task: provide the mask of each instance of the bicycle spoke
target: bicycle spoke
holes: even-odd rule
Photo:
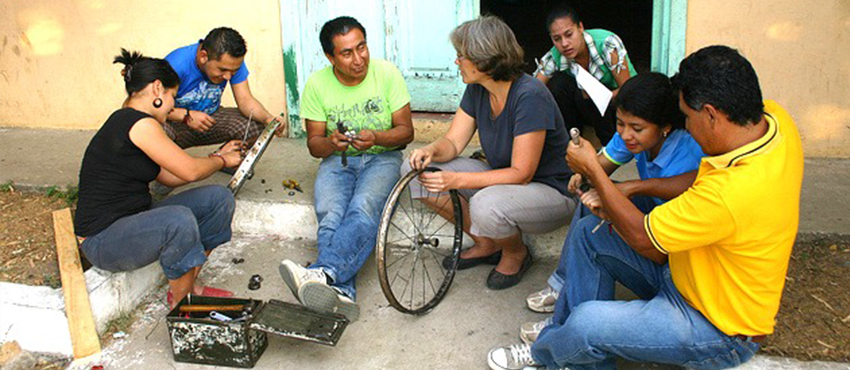
[[[400,276],[401,272],[405,269],[400,268],[404,266],[404,264],[402,264],[399,269],[398,269],[390,282],[391,287],[392,286],[397,278],[402,278],[400,279],[404,280],[404,278]],[[389,271],[390,266],[394,264],[407,258],[407,256],[413,253],[409,253],[404,256],[404,257],[393,262],[385,267],[385,270]]]
[[[434,287],[433,282],[430,277],[430,274],[425,263],[425,259],[423,257],[423,268],[424,272],[423,276],[427,275],[429,284],[431,288],[433,294],[434,294],[438,293]],[[423,277],[423,300],[424,302],[425,290],[424,281],[425,279]]]
[[[392,226],[394,227],[408,239],[411,243],[415,243],[415,239],[409,235],[397,225],[394,222],[390,221],[390,226]]]
[[[385,245],[391,245],[395,244],[396,245],[401,245],[398,243],[404,241],[408,240],[409,242],[410,238],[405,236],[405,238],[398,239],[391,241],[386,242]]]
[[[434,219],[440,216],[440,212],[444,209],[446,204],[448,204],[451,199],[450,195],[445,198],[446,200],[432,215],[423,229],[428,229],[428,226],[430,226]],[[447,223],[449,220],[445,219]],[[436,198],[439,199],[439,197]]]
[[[442,259],[438,259],[437,257],[438,255],[444,259],[445,258],[449,256],[447,255],[442,255],[434,250],[432,249],[427,249],[433,258],[441,268],[441,269],[445,271],[450,271],[444,267],[442,263]]]
[[[420,232],[416,223],[413,218],[415,218],[415,215],[411,216],[402,203],[397,203],[397,204],[402,210],[404,214],[410,222],[414,229],[418,232]],[[410,208],[415,208],[411,202]],[[412,212],[410,213],[414,213],[416,212]],[[409,195],[409,190],[408,193]]]
[[[402,257],[386,265],[386,269],[388,269],[395,264],[400,261],[406,258],[414,252],[412,251],[411,251],[407,253]]]
[[[437,232],[443,229],[446,225],[450,225],[454,226],[454,224],[449,222],[449,220],[445,220],[440,226],[440,227],[435,230],[432,234],[427,237],[430,238],[436,235]],[[448,237],[453,237],[451,238],[455,237],[453,235],[451,236],[446,236]]]
[[[413,268],[411,270],[411,274],[409,278],[410,281],[413,282],[415,278],[416,264],[418,260],[418,253],[414,258],[413,264]],[[410,294],[410,307],[414,306],[413,305],[413,299],[414,287],[411,287]]]

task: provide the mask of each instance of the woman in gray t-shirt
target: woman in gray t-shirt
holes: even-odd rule
[[[414,187],[421,186],[434,194],[456,188],[463,196],[462,204],[464,217],[472,222],[464,223],[465,230],[475,242],[474,246],[462,252],[457,269],[465,269],[482,263],[497,264],[486,279],[489,289],[504,289],[517,284],[532,262],[531,256],[522,239],[522,233],[546,233],[566,224],[577,204],[565,188],[571,173],[564,158],[568,137],[557,104],[543,83],[522,72],[523,53],[509,27],[497,17],[486,16],[460,24],[451,34],[450,38],[458,54],[456,61],[464,82],[468,85],[450,128],[444,136],[424,148],[413,150],[403,170],[437,167],[445,171],[423,173]],[[477,130],[487,162],[459,157]]]

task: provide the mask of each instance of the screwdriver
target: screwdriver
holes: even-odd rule
[[[579,141],[580,132],[578,128],[574,127],[570,129],[570,135],[573,142],[576,146],[580,146],[580,139]],[[579,190],[585,192],[590,191],[591,187],[586,178],[583,175]]]
[[[570,129],[570,135],[572,140],[575,145],[580,146],[580,142],[579,137],[580,133],[579,129],[574,127]],[[587,181],[587,179],[583,177],[581,183],[579,187],[580,191],[585,192],[590,191],[591,187]],[[603,219],[592,229],[591,233],[595,234],[602,225],[606,223],[606,220]]]

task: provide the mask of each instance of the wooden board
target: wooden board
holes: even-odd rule
[[[101,348],[95,325],[81,264],[76,237],[75,237],[70,209],[67,208],[53,212],[54,229],[58,261],[64,295],[66,315],[68,322],[74,356],[76,360],[101,352]]]

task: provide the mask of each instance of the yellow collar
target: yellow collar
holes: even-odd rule
[[[721,155],[710,157],[705,157],[704,161],[710,164],[716,168],[723,168],[732,166],[742,159],[759,154],[767,150],[779,141],[780,135],[777,124],[774,118],[769,114],[765,112],[764,116],[768,126],[768,130],[763,136],[758,139],[739,148]]]

